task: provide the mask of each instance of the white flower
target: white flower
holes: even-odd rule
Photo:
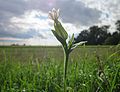
[[[59,12],[59,8],[57,11],[54,7],[51,12],[50,10],[49,13],[49,18],[53,20],[57,20],[60,14]]]

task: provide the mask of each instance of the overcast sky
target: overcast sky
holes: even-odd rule
[[[15,43],[21,44],[36,45],[55,45],[59,44],[59,43],[53,35],[50,29],[54,26],[53,25],[48,17],[48,12],[53,8],[59,8],[60,10],[60,20],[70,36],[73,32],[77,35],[80,31],[89,27],[93,25],[102,25],[106,24],[111,25],[111,27],[110,32],[115,31],[114,24],[116,20],[120,19],[120,0],[0,0],[0,44],[3,45]]]

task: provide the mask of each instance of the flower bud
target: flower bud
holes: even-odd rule
[[[56,20],[58,20],[60,13],[59,12],[59,8],[57,11],[54,7],[51,12],[50,10],[49,13],[49,18],[55,21]]]

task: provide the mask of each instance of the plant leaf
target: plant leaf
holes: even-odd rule
[[[68,43],[69,47],[69,49],[72,47],[74,39],[74,34],[72,34],[72,36]]]
[[[55,30],[52,30],[52,32],[57,39],[59,41],[60,41],[63,46],[67,45],[66,44],[66,40],[65,40],[61,37],[59,36]]]
[[[67,33],[59,21],[57,21],[54,23],[54,27],[56,32],[59,36],[65,40],[68,38],[68,34]]]
[[[86,43],[88,41],[81,41],[81,42],[73,44],[73,45],[71,49],[71,51],[77,47],[78,46]]]

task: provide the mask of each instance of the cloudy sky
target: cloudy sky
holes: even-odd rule
[[[49,11],[53,8],[59,8],[60,10],[60,20],[70,36],[73,32],[77,35],[80,31],[89,27],[93,25],[100,25],[105,24],[112,25],[110,30],[111,32],[115,30],[114,28],[114,24],[116,20],[120,19],[120,0],[0,0],[0,45],[6,45],[14,43],[32,45],[58,45],[59,43],[53,35],[51,31],[51,27],[52,29],[53,27],[52,21],[48,18],[48,11]]]

